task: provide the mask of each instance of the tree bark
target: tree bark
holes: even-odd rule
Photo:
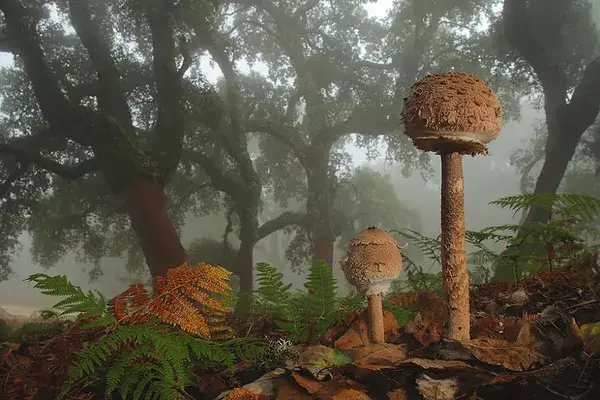
[[[321,259],[327,262],[329,266],[333,267],[334,249],[334,241],[330,240],[326,240],[322,241],[315,241],[313,248],[313,259],[316,260]]]
[[[183,264],[187,260],[185,251],[181,243],[179,235],[166,210],[166,198],[163,184],[158,184],[142,179],[138,179],[122,189],[119,195],[124,199],[126,208],[133,228],[146,259],[152,277],[165,276],[169,269]]]
[[[327,163],[323,164],[318,164],[307,170],[308,180],[307,216],[310,222],[310,230],[312,235],[313,259],[324,259],[331,267],[333,264],[333,257],[335,237],[333,227],[332,198],[328,173]]]
[[[253,261],[253,253],[255,245],[255,241],[251,240],[242,240],[239,249],[236,260],[236,267],[238,267],[240,284],[239,291],[239,299],[236,305],[235,312],[241,314],[248,312],[250,307],[253,291],[254,275],[253,270],[254,266]]]
[[[449,314],[445,336],[454,340],[468,340],[470,336],[470,295],[469,274],[466,263],[466,246],[465,233],[463,176],[462,157],[459,153],[441,154],[442,168],[441,211],[441,257],[445,291],[447,298]]]

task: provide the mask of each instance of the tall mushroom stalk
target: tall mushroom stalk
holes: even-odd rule
[[[385,343],[385,338],[382,303],[382,295],[388,291],[392,281],[398,277],[402,268],[402,260],[400,246],[394,238],[386,232],[373,226],[357,234],[347,245],[348,252],[347,257],[341,264],[345,276],[348,282],[357,288],[357,290],[367,296],[369,319],[368,331],[370,342],[378,344]]]
[[[484,80],[470,74],[455,72],[448,72],[429,75],[414,84],[408,97],[404,99],[404,108],[401,115],[401,120],[405,128],[405,134],[412,139],[415,146],[424,151],[432,151],[441,156],[442,172],[441,203],[441,256],[444,284],[448,305],[449,317],[445,333],[446,338],[457,340],[468,340],[470,336],[470,293],[469,274],[466,263],[466,257],[462,155],[489,154],[487,144],[499,135],[502,124],[502,108],[494,93]]]

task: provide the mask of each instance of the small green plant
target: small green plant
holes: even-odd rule
[[[285,366],[286,361],[291,360],[293,361],[297,359],[298,353],[294,350],[292,341],[284,338],[280,338],[276,340],[271,340],[267,339],[268,343],[263,352],[256,358],[255,365],[262,373],[269,371]]]
[[[480,231],[466,231],[466,239],[470,252],[467,259],[473,284],[481,284],[490,280],[494,271],[494,278],[504,280],[517,280],[528,275],[575,264],[596,250],[599,233],[595,223],[600,209],[600,200],[589,196],[573,194],[526,194],[504,197],[491,203],[518,213],[533,207],[544,209],[552,216],[548,223],[507,224],[485,228]],[[421,268],[405,258],[407,266],[408,281],[404,283],[395,283],[394,290],[404,290],[408,287],[413,290],[427,290],[436,292],[441,289],[441,275],[425,273]],[[411,230],[400,230],[395,232],[407,239],[435,264],[440,264],[440,238],[431,238]],[[500,254],[492,250],[492,246],[508,249]]]
[[[258,296],[256,300],[254,312],[262,314],[272,315],[281,329],[285,331],[290,339],[295,342],[312,342],[319,338],[330,327],[340,322],[345,315],[357,309],[364,308],[364,295],[361,300],[357,295],[352,295],[342,299],[336,297],[337,284],[330,267],[323,260],[315,260],[310,268],[305,287],[307,292],[291,292],[292,284],[283,284],[282,279],[283,275],[274,267],[266,263],[257,264]]]
[[[155,282],[155,289],[160,293],[152,298],[142,285],[132,285],[128,290],[109,302],[99,293],[85,293],[78,287],[70,283],[65,276],[32,275],[29,279],[46,294],[66,297],[52,308],[59,315],[78,314],[77,322],[72,329],[90,331],[96,339],[76,351],[76,358],[70,367],[67,378],[60,391],[59,398],[66,398],[73,387],[96,381],[99,376],[105,376],[103,383],[104,391],[107,398],[118,391],[122,399],[190,399],[185,389],[192,384],[192,366],[230,365],[239,359],[257,358],[262,352],[262,346],[250,340],[235,339],[218,342],[182,330],[192,328],[179,320],[196,320],[198,333],[204,332],[200,316],[190,314],[179,316],[167,307],[171,304],[176,304],[176,312],[185,312],[188,302],[182,297],[186,294],[202,304],[204,313],[211,318],[218,317],[218,311],[225,307],[197,286],[200,279],[209,278],[203,288],[224,294],[228,286],[223,282],[228,273],[216,267],[200,264],[197,269],[184,266],[171,269],[166,276]]]

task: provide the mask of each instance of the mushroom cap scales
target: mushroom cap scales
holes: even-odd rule
[[[413,84],[410,94],[404,100],[404,107],[401,114],[401,121],[405,127],[405,134],[412,139],[415,146],[421,150],[438,152],[438,154],[456,152],[463,154],[488,154],[487,144],[498,136],[502,125],[502,107],[495,94],[485,81],[473,75],[459,72],[445,72],[429,75]]]
[[[398,277],[402,269],[401,247],[395,239],[385,231],[375,227],[371,227],[356,235],[347,245],[348,253],[346,260],[342,264],[342,269],[348,282],[367,295],[386,293],[392,281]]]

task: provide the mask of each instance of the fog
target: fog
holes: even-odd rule
[[[490,146],[490,156],[466,157],[464,160],[466,229],[476,230],[493,225],[518,221],[519,216],[514,217],[512,212],[487,205],[490,201],[519,192],[519,174],[509,164],[510,154],[522,145],[532,133],[531,124],[541,115],[529,104],[523,103],[521,120],[508,122],[497,139]],[[14,260],[13,269],[16,276],[8,281],[0,282],[0,304],[17,304],[34,308],[48,307],[55,303],[55,299],[43,295],[28,282],[22,281],[33,273],[66,274],[73,283],[85,289],[98,290],[109,297],[114,295],[125,289],[129,283],[122,280],[129,277],[123,270],[123,262],[117,259],[107,259],[102,265],[105,274],[95,282],[90,284],[88,273],[92,265],[76,261],[74,254],[66,258],[57,265],[48,270],[35,265],[32,261],[28,249],[31,243],[26,235],[22,241],[23,249]],[[419,210],[423,226],[423,234],[436,237],[440,231],[439,223],[440,213],[440,172],[439,159],[433,158],[432,165],[434,169],[433,176],[429,179],[425,180],[417,173],[408,178],[402,177],[401,166],[387,163],[383,157],[369,163],[364,152],[355,147],[352,151],[356,165],[366,165],[383,171],[391,176],[399,198],[408,206]],[[202,237],[221,238],[226,224],[224,215],[190,218],[183,232],[183,242],[188,243],[197,237],[199,232]],[[303,274],[297,274],[285,265],[279,265],[259,248],[255,252],[256,261],[269,261],[280,267],[287,282],[292,282],[299,287],[304,283]],[[345,281],[339,265],[335,265],[335,270],[337,281]],[[343,253],[336,248],[335,259],[343,259]],[[280,231],[274,235],[284,235]]]
[[[520,173],[508,162],[512,153],[524,147],[534,133],[533,123],[544,118],[543,111],[535,108],[530,98],[524,97],[521,103],[520,118],[506,123],[497,139],[490,144],[490,156],[464,157],[466,229],[478,230],[488,226],[518,222],[521,216],[487,204],[501,197],[520,193],[519,185]],[[48,307],[58,300],[41,294],[28,283],[23,280],[33,273],[66,274],[73,283],[85,289],[95,289],[110,297],[123,290],[132,280],[149,278],[149,273],[141,277],[128,275],[123,266],[124,260],[105,258],[102,263],[103,275],[90,284],[88,272],[94,266],[79,259],[72,253],[50,268],[45,269],[35,264],[30,254],[31,239],[26,233],[21,236],[21,250],[13,257],[12,268],[14,274],[8,281],[0,282],[0,307],[8,305],[19,305],[32,308]],[[368,160],[365,150],[355,145],[348,145],[347,149],[352,155],[353,167],[366,166],[389,174],[400,201],[409,208],[418,210],[423,228],[421,233],[436,237],[440,231],[440,174],[439,157],[432,156],[431,163],[433,171],[430,177],[424,178],[415,170],[409,178],[402,176],[402,164],[387,161],[383,155],[374,160]],[[284,257],[284,249],[272,249],[278,244],[277,239],[286,242],[290,239],[284,232],[280,231],[264,239],[255,247],[254,262],[267,261],[280,268],[286,280],[300,287],[304,281],[303,274],[294,272]],[[195,239],[206,237],[221,240],[226,226],[225,213],[200,217],[188,216],[182,234],[182,241],[185,247]],[[211,83],[216,83],[221,76],[216,67],[206,57],[201,60],[201,68]],[[365,5],[371,16],[383,16],[393,2],[386,0]],[[12,66],[12,55],[3,52],[0,56],[0,66]],[[336,277],[345,289],[344,279],[338,264],[334,268]],[[258,63],[251,69],[265,75],[267,66]],[[336,246],[334,259],[343,259],[344,253]],[[242,62],[238,64],[241,71],[247,72],[249,68],[247,63]],[[539,172],[539,166],[530,173],[535,178]],[[237,245],[234,233],[231,237],[231,242]],[[386,153],[383,144],[380,152]]]

